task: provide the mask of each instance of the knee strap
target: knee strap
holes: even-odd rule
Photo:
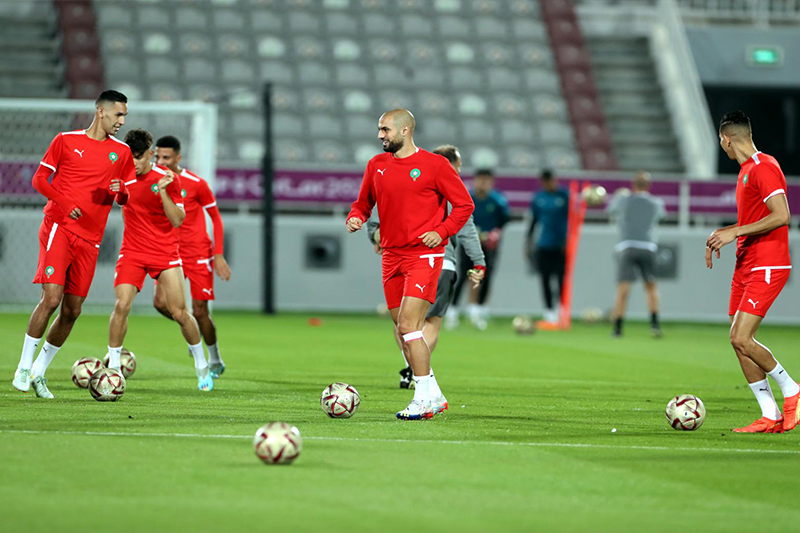
[[[404,342],[409,342],[415,340],[424,338],[423,337],[423,333],[420,329],[420,331],[416,331],[405,334],[402,337]]]

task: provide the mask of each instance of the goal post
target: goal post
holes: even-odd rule
[[[42,219],[41,209],[47,200],[32,188],[31,179],[50,143],[58,132],[89,128],[95,113],[95,102],[90,100],[0,98],[0,311],[29,311],[39,299],[41,288],[31,283],[37,265],[38,251],[38,229]],[[218,110],[216,104],[203,102],[164,102],[130,101],[124,125],[116,137],[122,140],[127,131],[141,127],[150,132],[155,140],[164,135],[174,135],[181,141],[183,159],[181,164],[207,180],[212,190],[216,190]],[[122,237],[122,221],[116,205],[110,214],[100,253],[96,274],[85,309],[107,311],[114,301],[113,271]],[[134,303],[135,307],[152,307],[152,298],[141,294]],[[147,290],[152,291],[150,284],[144,284]]]

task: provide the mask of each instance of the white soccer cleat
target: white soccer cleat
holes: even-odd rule
[[[396,418],[404,420],[423,420],[432,418],[435,413],[429,402],[424,402],[417,400],[412,400],[412,402],[403,410],[397,413]]]
[[[459,327],[459,315],[457,311],[451,307],[446,313],[444,323],[445,321],[445,328],[448,330],[453,330]]]
[[[431,401],[431,406],[433,410],[434,414],[438,414],[448,409],[448,404],[447,400],[444,395],[440,395],[440,396],[436,398]]]
[[[40,398],[53,399],[54,395],[50,392],[47,386],[47,379],[43,377],[39,376],[32,377],[32,383],[36,396]]]
[[[15,389],[21,392],[25,393],[30,390],[31,380],[30,369],[22,369],[18,368],[15,373],[12,383]]]

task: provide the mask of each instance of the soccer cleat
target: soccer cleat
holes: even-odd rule
[[[470,318],[471,322],[478,330],[483,331],[487,329],[488,325],[487,321],[482,317],[477,315]]]
[[[400,383],[400,388],[405,389],[414,389],[415,386],[412,378],[413,372],[410,367],[406,367],[399,372],[401,376]]]
[[[778,420],[773,420],[766,417],[762,417],[749,425],[741,428],[735,428],[733,431],[737,433],[782,433],[784,430],[783,425],[784,419],[782,418]]]
[[[213,379],[217,379],[224,373],[226,366],[225,368],[225,363],[221,362],[210,365],[210,374]]]
[[[435,414],[432,407],[429,403],[416,400],[412,400],[412,402],[403,410],[397,413],[396,418],[404,420],[424,420],[431,419]]]
[[[652,326],[651,329],[652,338],[659,339],[663,337],[663,333],[659,326]]]
[[[31,380],[30,369],[22,369],[18,368],[15,373],[12,383],[15,389],[24,393],[28,392],[30,389]]]
[[[797,408],[798,406],[798,399],[800,399],[800,393],[794,395],[784,399],[783,408],[784,414],[783,431],[791,431],[796,427],[799,421],[800,413]]]
[[[445,325],[445,329],[449,330],[453,330],[458,328],[460,322],[459,317],[459,313],[455,309],[451,308],[445,313],[445,320],[444,318]]]
[[[212,376],[210,372],[203,377],[198,376],[198,390],[205,392],[213,391],[214,385],[214,381]]]
[[[35,376],[31,380],[36,396],[40,398],[53,399],[54,395],[50,392],[47,386],[47,379],[43,377],[39,376]]]
[[[443,395],[439,396],[431,401],[431,405],[434,412],[434,414],[438,414],[448,409],[448,403],[446,399]]]

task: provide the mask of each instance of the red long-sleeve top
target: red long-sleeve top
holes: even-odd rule
[[[449,237],[457,233],[469,218],[474,209],[474,203],[462,180],[445,157],[417,148],[417,152],[406,158],[397,158],[391,153],[380,154],[371,159],[365,171],[358,198],[352,205],[348,218],[356,217],[366,222],[376,204],[381,222],[380,244],[382,248],[401,253],[411,253],[430,250],[418,237],[429,231],[436,231],[443,239],[442,244],[433,251],[443,251]],[[447,201],[452,205],[452,211],[447,215]]]

